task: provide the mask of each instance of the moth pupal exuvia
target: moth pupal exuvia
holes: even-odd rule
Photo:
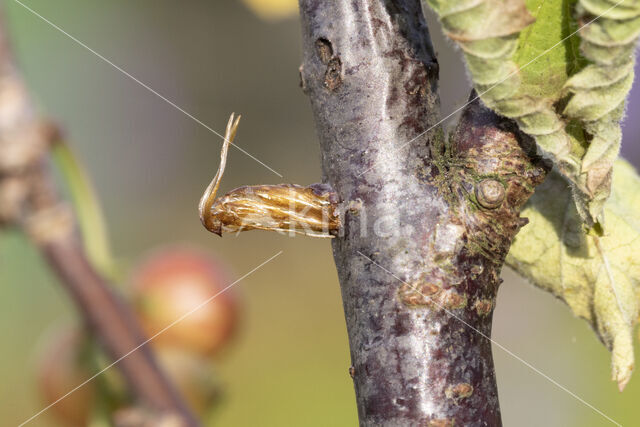
[[[336,196],[326,184],[316,184],[305,187],[292,184],[246,186],[237,188],[218,198],[216,196],[224,171],[229,146],[235,137],[240,119],[232,114],[227,125],[218,171],[201,198],[199,205],[200,218],[204,226],[210,231],[221,236],[223,232],[237,232],[256,229],[295,233],[316,237],[333,237],[339,228],[340,222],[336,207],[337,203]]]

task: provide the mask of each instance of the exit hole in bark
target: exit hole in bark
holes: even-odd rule
[[[342,63],[340,57],[334,55],[334,51],[332,43],[327,38],[318,38],[315,42],[315,47],[316,53],[320,61],[327,66],[324,77],[324,86],[332,91],[338,88],[342,82]]]
[[[317,53],[320,59],[323,64],[327,65],[333,56],[333,49],[332,45],[330,41],[324,38],[317,39],[315,44]]]
[[[341,85],[342,81],[341,73],[342,69],[342,64],[339,56],[331,59],[327,65],[327,70],[326,70],[324,83],[327,88],[332,91],[336,89]]]

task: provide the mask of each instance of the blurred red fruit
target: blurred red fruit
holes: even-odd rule
[[[84,342],[84,337],[79,331],[70,327],[66,327],[55,331],[51,335],[47,336],[37,369],[38,386],[46,405],[56,403],[48,410],[62,425],[74,427],[86,426],[90,416],[95,393],[94,384],[90,382],[65,397],[66,394],[91,377],[91,373],[82,357],[82,346]]]
[[[211,356],[217,353],[229,340],[236,326],[238,313],[237,303],[231,289],[222,291],[231,283],[225,271],[215,259],[198,251],[182,248],[173,248],[156,253],[138,267],[132,278],[132,286],[134,302],[139,319],[149,337],[153,337],[160,333],[151,343],[157,346],[168,346],[175,347],[204,356]]]

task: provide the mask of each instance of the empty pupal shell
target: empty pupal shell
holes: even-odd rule
[[[336,207],[336,196],[326,184],[316,184],[305,187],[293,184],[246,186],[235,189],[216,199],[216,194],[225,168],[228,149],[236,134],[240,118],[235,119],[233,114],[228,122],[221,154],[220,168],[202,196],[199,206],[200,217],[203,224],[208,230],[221,236],[223,232],[237,232],[255,229],[294,233],[317,237],[331,237],[339,229],[340,223]]]

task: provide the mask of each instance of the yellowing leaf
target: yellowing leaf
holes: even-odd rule
[[[640,34],[640,0],[427,0],[439,15],[445,31],[462,49],[476,89],[485,104],[500,114],[515,120],[522,131],[534,137],[541,152],[550,159],[572,186],[574,199],[581,217],[590,227],[603,220],[602,208],[610,193],[612,165],[618,154],[621,138],[619,123],[624,110],[624,102],[633,81],[633,49]]]
[[[298,0],[242,0],[249,9],[261,18],[265,20],[269,20],[273,21],[283,19],[291,16],[297,14],[298,10]]]
[[[640,178],[627,162],[621,159],[615,162],[611,196],[604,206],[606,228],[603,237],[584,233],[582,221],[572,200],[571,191],[565,180],[557,173],[552,173],[542,185],[538,187],[522,213],[530,222],[516,237],[506,261],[508,265],[543,289],[549,291],[569,305],[574,313],[588,321],[603,342],[612,353],[613,378],[622,390],[629,380],[634,366],[633,341],[633,330],[639,315],[640,295]]]

